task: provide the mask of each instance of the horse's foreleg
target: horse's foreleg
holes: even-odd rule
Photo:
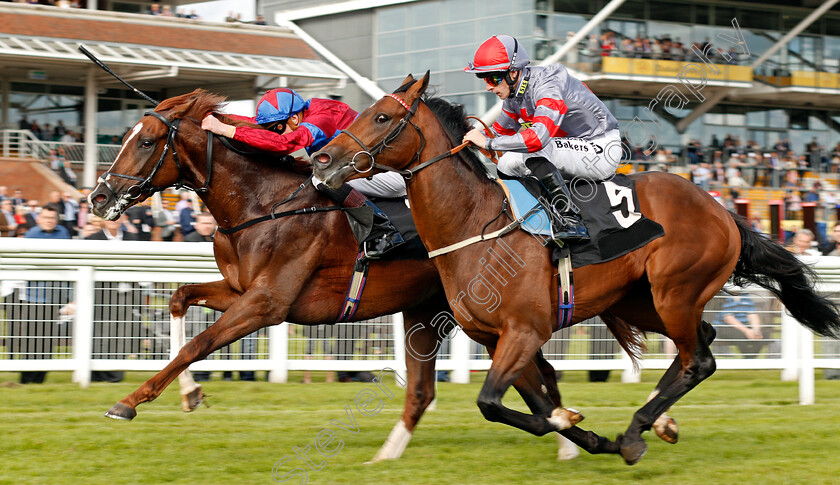
[[[668,372],[664,375],[653,396],[646,404],[635,413],[632,421],[625,434],[618,439],[622,456],[629,465],[635,464],[645,455],[647,446],[640,434],[651,428],[659,417],[679,399],[705,379],[714,373],[716,366],[708,343],[714,339],[714,329],[706,321],[698,325],[694,338],[675,338],[674,342],[678,350],[677,358],[671,367],[679,369],[670,382],[665,382]]]
[[[212,352],[233,342],[263,327],[283,321],[288,311],[288,306],[278,303],[284,299],[265,290],[252,290],[242,296],[212,325],[198,335],[183,347],[175,358],[160,372],[148,380],[137,389],[106,412],[106,416],[118,419],[132,419],[136,414],[136,405],[156,399],[170,383],[193,362],[203,359]]]
[[[174,359],[179,351],[186,343],[185,317],[188,307],[195,305],[202,306],[216,310],[226,311],[240,295],[232,291],[225,279],[215,282],[180,286],[170,299],[170,359]],[[190,412],[197,408],[204,400],[204,396],[201,386],[194,381],[189,369],[185,369],[178,377],[182,402],[182,409],[186,412]]]
[[[558,407],[551,411],[541,410],[540,414],[530,415],[515,411],[504,406],[501,401],[508,388],[518,380],[528,367],[532,367],[529,376],[541,382],[541,377],[533,359],[543,342],[535,331],[527,329],[527,324],[523,324],[519,329],[509,327],[498,340],[493,353],[493,361],[478,398],[478,406],[487,421],[502,422],[539,436],[555,431],[571,428],[583,419],[579,412]],[[539,392],[525,398],[529,405],[541,406],[540,402],[547,403],[548,396],[538,386]]]
[[[405,342],[405,358],[407,370],[407,378],[406,397],[403,415],[373,459],[368,464],[384,460],[400,458],[411,438],[414,430],[421,417],[435,396],[435,360],[440,347],[441,335],[447,329],[441,329],[439,325],[444,325],[444,320],[438,321],[434,318],[449,309],[445,299],[441,305],[423,305],[424,309],[415,308],[404,312]]]

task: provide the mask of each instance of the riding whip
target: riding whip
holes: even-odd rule
[[[78,49],[92,61],[104,70],[144,99],[152,103],[157,106],[159,102],[153,99],[129,83],[114,72],[105,64],[101,61],[82,44],[79,44]]]

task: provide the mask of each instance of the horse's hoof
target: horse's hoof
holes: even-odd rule
[[[678,427],[676,422],[671,416],[661,415],[655,422],[653,426],[656,435],[664,441],[671,444],[675,444],[678,440]]]
[[[185,412],[191,412],[193,411],[204,402],[205,396],[202,389],[200,385],[197,385],[194,389],[187,394],[182,395],[181,398],[182,410]]]
[[[576,410],[569,408],[568,409],[559,407],[553,410],[550,417],[546,419],[559,431],[566,430],[576,425],[584,419],[584,416]]]
[[[633,465],[639,462],[646,453],[647,451],[647,443],[642,439],[625,445],[625,437],[620,435],[617,440],[620,444],[620,454],[628,465]]]
[[[123,420],[131,420],[136,417],[137,413],[135,409],[127,406],[118,402],[107,411],[106,410],[105,416],[109,418]]]

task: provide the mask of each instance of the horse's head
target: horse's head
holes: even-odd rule
[[[176,150],[176,139],[183,120],[190,120],[190,131],[200,129],[200,119],[207,113],[216,110],[224,98],[210,94],[202,90],[164,100],[154,111],[147,112],[135,126],[131,128],[125,136],[119,153],[109,170],[99,177],[98,184],[88,197],[92,213],[107,220],[115,220],[129,207],[144,200],[154,193],[173,185],[185,183],[182,165],[188,160]]]
[[[415,80],[410,74],[395,92],[385,96],[360,114],[352,124],[320,151],[312,155],[315,174],[329,187],[336,188],[349,179],[365,177],[389,167],[393,169],[404,169],[417,160],[425,145],[425,139],[414,117],[420,104],[420,98],[428,86],[430,76],[428,70],[421,80]]]

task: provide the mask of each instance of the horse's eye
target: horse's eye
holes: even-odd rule
[[[146,139],[148,140],[142,140],[140,144],[140,147],[146,149],[150,148],[153,146],[153,142],[154,141]]]
[[[385,123],[389,121],[390,119],[388,116],[383,113],[381,113],[376,116],[376,122],[379,123]]]

